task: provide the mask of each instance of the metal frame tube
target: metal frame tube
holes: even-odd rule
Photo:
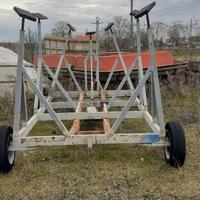
[[[152,73],[153,79],[152,77],[153,85],[153,91],[156,98],[153,98],[152,106],[153,105],[157,106],[155,111],[157,115],[159,124],[161,128],[161,133],[163,137],[165,135],[165,131],[164,118],[162,102],[161,98],[159,82],[158,75],[157,67],[155,57],[155,49],[153,41],[153,34],[151,28],[148,28],[147,30],[148,34],[149,48],[150,53],[151,65],[153,68]]]
[[[64,61],[65,65],[69,72],[76,86],[79,91],[83,91],[82,90],[79,84],[78,83],[78,82],[71,68],[71,67],[66,58],[64,58]]]
[[[24,79],[22,75],[22,92],[21,103],[21,107],[22,121],[23,119],[22,123],[25,125],[27,124],[28,120],[28,116],[27,105],[26,96],[26,92],[24,86]]]
[[[43,92],[42,81],[43,76],[42,73],[42,48],[41,33],[41,22],[39,18],[37,23],[38,35],[38,57],[37,72],[37,79],[36,83],[38,88]],[[40,106],[39,101],[37,97],[37,95],[35,95],[34,104],[34,113],[36,113]]]
[[[22,72],[24,56],[24,35],[25,31],[23,29],[21,30],[20,31],[20,35],[18,51],[18,58],[17,71],[16,80],[15,97],[14,117],[13,132],[13,136],[15,137],[19,136],[19,132],[20,118],[21,105],[22,89],[23,80],[22,76]]]
[[[68,131],[62,122],[59,118],[56,113],[53,109],[49,103],[45,98],[44,96],[34,83],[30,78],[24,69],[23,68],[23,72],[24,76],[28,83],[31,87],[35,93],[38,97],[41,102],[48,111],[51,116],[54,120],[57,125],[65,136],[69,136],[70,135]]]
[[[93,57],[92,42],[92,36],[90,36],[90,71],[91,75],[90,73],[91,77],[91,89],[90,87],[91,91],[91,99],[93,99],[94,98],[93,93],[94,89],[93,74]]]
[[[73,101],[70,96],[59,81],[57,80],[54,74],[49,67],[45,62],[46,61],[43,61],[44,65],[45,68],[51,77],[62,93],[63,95],[66,99],[67,100],[69,101],[74,109],[75,111],[76,109],[76,105]]]
[[[90,146],[94,145],[95,144],[139,144],[144,145],[146,144],[158,146],[168,146],[169,144],[161,140],[160,139],[160,133],[133,133],[135,134],[127,133],[118,133],[120,134],[116,134],[111,137],[105,135],[100,134],[90,135],[74,135],[69,138],[64,136],[39,136],[21,137],[15,140],[15,141],[9,150],[18,150],[23,149],[26,147],[36,147],[62,145],[88,145],[90,142]]]
[[[152,70],[152,67],[150,67],[145,74],[143,78],[139,84],[136,88],[134,92],[129,99],[127,103],[121,112],[120,116],[117,119],[114,123],[111,129],[110,135],[111,134],[112,136],[120,125],[128,111],[137,97],[144,86],[146,82],[149,77]]]
[[[55,74],[55,78],[58,79],[61,68],[62,65],[65,57],[66,49],[67,51],[67,45],[69,40],[68,36],[69,38],[69,35],[66,35],[65,38],[64,49],[63,47],[62,53],[59,60]],[[55,85],[56,85],[54,80],[52,83],[52,88],[55,89]]]
[[[107,90],[107,88],[110,82],[114,72],[116,68],[119,61],[119,57],[117,56],[116,60],[115,60],[111,70],[108,77],[105,85],[103,89],[106,90]]]
[[[138,79],[140,83],[144,75],[143,74],[143,67],[141,55],[141,39],[140,26],[140,22],[138,18],[137,21],[137,49],[138,65]],[[144,86],[140,95],[140,102],[141,100],[146,110],[148,109],[147,102],[146,87]]]
[[[65,56],[63,55],[62,54],[59,60],[59,64],[58,62],[57,68],[55,74],[55,78],[58,79],[62,64],[63,64],[63,61]],[[54,80],[52,83],[52,88],[55,89],[55,85],[56,85]]]
[[[90,53],[90,51],[89,51],[86,56],[84,60],[84,72],[85,86],[85,91],[88,91],[88,84],[87,81],[88,83],[87,78],[88,78],[87,75],[87,69],[88,67],[87,66]]]
[[[70,113],[65,112],[63,113],[57,113],[58,117],[62,120],[72,120],[76,119],[81,120],[90,120],[107,118],[110,119],[115,119],[119,117],[121,113],[121,111],[106,111],[104,110],[105,106],[103,106],[103,112],[89,112],[91,113],[81,111]],[[130,119],[143,118],[146,111],[128,111],[126,116],[125,117],[126,119]],[[37,115],[39,121],[52,121],[51,115],[48,113],[40,113]],[[78,109],[78,106],[77,107]]]
[[[99,66],[100,68],[99,64],[100,66],[99,59],[99,30],[100,18],[98,17],[96,17],[96,62],[97,60],[96,67],[96,75],[97,87],[97,91],[99,91],[100,87],[99,72]]]
[[[115,46],[118,54],[119,59],[121,62],[123,69],[126,75],[127,73],[127,67],[125,63],[120,50],[115,36],[113,32],[111,32],[111,33],[113,40]],[[134,89],[132,82],[129,76],[128,79],[129,88],[132,90]]]
[[[111,99],[109,100],[108,104],[108,108],[109,110],[115,100],[119,92],[123,87],[128,78],[129,76],[130,78],[130,75],[134,68],[137,61],[138,61],[137,58],[136,58],[133,63],[132,63],[130,68],[128,72],[129,73],[126,73],[124,77],[120,83],[117,89]]]

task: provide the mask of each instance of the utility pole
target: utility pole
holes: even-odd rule
[[[192,32],[193,26],[193,22],[192,17],[190,21],[190,25],[189,38],[189,45],[188,52],[189,50],[187,60],[189,61],[191,56],[192,46]]]
[[[192,39],[192,33],[193,25],[193,21],[191,17],[190,24],[190,37],[189,35],[190,40],[189,43],[191,49]]]
[[[158,42],[159,32],[159,23],[157,23],[156,35],[156,39]]]
[[[130,27],[131,31],[130,29],[131,32],[130,37],[130,42],[131,40],[130,45],[131,45],[130,48],[132,46],[133,36],[133,17],[131,14],[131,23]],[[130,12],[134,11],[133,10],[133,0],[130,0]]]
[[[97,62],[96,71],[96,75],[97,87],[97,91],[99,91],[100,87],[99,72],[99,65],[100,67],[99,62],[99,39],[100,35],[99,30],[100,32],[99,28],[100,24],[104,23],[102,22],[100,22],[100,17],[97,16],[96,18],[96,22],[91,24],[96,24],[96,64]]]
[[[189,50],[188,55],[188,59],[187,57],[188,61],[191,57],[191,54],[193,46],[193,45],[197,45],[196,44],[192,42],[192,35],[194,35],[194,33],[195,29],[196,31],[195,26],[198,26],[200,20],[196,20],[193,16],[193,18],[191,18],[190,23],[189,34],[188,43],[189,41],[188,52]],[[195,46],[194,47],[195,49]]]
[[[96,55],[97,59],[96,74],[97,87],[97,91],[99,91],[100,86],[99,83],[99,32],[100,18],[98,17],[96,17]]]

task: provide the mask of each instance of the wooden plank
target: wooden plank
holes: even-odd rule
[[[106,135],[108,135],[110,131],[111,126],[110,128],[110,122],[108,117],[104,118],[103,119],[103,126],[105,134]],[[106,100],[106,94],[103,92],[101,92],[101,100],[104,101]],[[106,103],[103,103],[103,112],[108,113],[108,109],[107,108]]]
[[[94,120],[106,118],[113,119],[115,119],[119,117],[121,113],[121,111],[110,111],[106,113],[102,111],[100,112],[90,113],[86,112],[82,112],[78,113],[74,112],[69,112],[57,113],[58,117],[62,120],[72,120],[76,119],[83,120]],[[124,119],[133,119],[144,118],[144,112],[146,111],[128,111]],[[50,113],[41,113],[43,114],[38,114],[38,120],[41,121],[51,121],[53,120],[49,114]]]
[[[104,134],[104,131],[102,130],[96,130],[94,131],[79,131],[79,134],[82,135],[87,135],[100,134]]]
[[[80,121],[79,119],[75,119],[73,122],[73,124],[69,132],[72,136],[73,135],[77,134],[80,130]],[[80,92],[79,101],[75,112],[78,113],[82,111],[84,96],[84,92]]]

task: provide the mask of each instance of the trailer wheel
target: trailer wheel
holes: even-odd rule
[[[182,167],[185,161],[186,153],[186,145],[184,131],[180,123],[178,122],[168,122],[165,127],[166,131],[166,137],[167,141],[170,143],[170,146],[166,146],[164,149],[165,153],[165,158],[167,163],[168,163],[173,167]]]
[[[12,127],[6,125],[2,125],[1,127],[0,125],[0,172],[4,173],[8,173],[12,168],[14,164],[15,160],[15,153],[14,151],[10,151],[8,150],[9,144],[12,140],[12,137],[13,131]]]

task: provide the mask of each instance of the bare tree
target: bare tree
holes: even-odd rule
[[[147,50],[148,48],[148,38],[147,31],[145,29],[141,29],[141,46],[142,50]]]
[[[114,28],[115,34],[116,32],[117,37],[121,39],[127,37],[127,32],[130,26],[129,27],[128,19],[126,18],[124,18],[120,16],[115,16],[113,19],[114,24],[115,24]]]
[[[114,49],[113,41],[112,40],[111,36],[109,32],[105,32],[104,30],[101,30],[100,35],[100,48],[104,50],[105,51],[113,51]]]
[[[113,31],[116,36],[119,46],[122,49],[128,49],[130,45],[130,42],[127,41],[130,40],[130,24],[128,20],[129,19],[124,18],[120,16],[115,16],[113,19],[114,26],[113,27]],[[114,48],[115,48],[111,37],[109,33],[106,33],[102,31],[101,37],[102,37],[101,47],[108,51],[114,50]]]
[[[154,36],[155,46],[161,48],[162,48],[163,44],[163,38],[165,38],[168,36],[166,35],[167,29],[167,25],[162,22],[158,21],[157,22],[153,22],[152,25]]]
[[[26,46],[24,47],[28,48],[27,50],[29,51],[25,51],[25,56],[26,60],[27,60],[33,63],[34,55],[36,52],[37,54],[37,33],[30,30],[30,29],[29,27],[28,32],[25,36],[25,40]]]
[[[67,22],[63,21],[59,21],[55,23],[55,28],[52,29],[52,35],[60,37],[65,37],[66,33],[67,35],[68,29]]]
[[[187,31],[188,33],[188,27],[184,25],[179,22],[174,22],[172,26],[169,27],[168,34],[170,41],[173,43],[174,47],[178,46],[182,44],[184,43],[182,42],[186,42],[186,38],[188,34]]]

